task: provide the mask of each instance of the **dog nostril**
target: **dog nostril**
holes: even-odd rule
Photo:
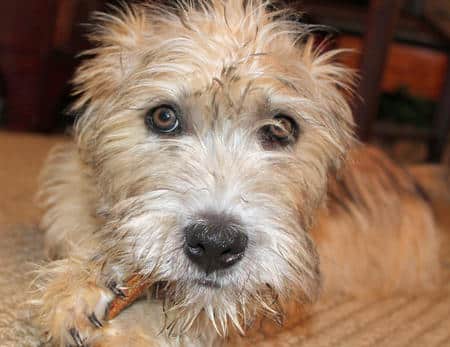
[[[220,257],[220,261],[226,266],[230,266],[237,262],[243,257],[244,253],[244,252],[237,253],[233,253],[230,251],[226,252],[224,252]]]
[[[188,249],[189,254],[195,257],[199,257],[203,255],[205,251],[205,249],[203,245],[199,244],[194,246],[195,245],[189,245],[188,243],[187,247],[187,251]]]

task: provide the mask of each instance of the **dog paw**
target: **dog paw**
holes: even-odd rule
[[[105,318],[109,304],[114,297],[114,293],[106,288],[102,288],[93,284],[82,288],[79,288],[63,298],[59,297],[59,302],[53,302],[52,318],[48,322],[53,341],[58,342],[60,346],[90,347],[93,342],[101,338],[102,332],[102,328],[106,325]]]
[[[120,287],[116,281],[112,279],[108,281],[106,285],[108,289],[110,289],[112,293],[114,293],[117,297],[124,298],[126,297],[125,293],[123,291],[123,287]]]

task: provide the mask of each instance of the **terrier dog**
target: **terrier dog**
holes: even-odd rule
[[[77,100],[72,108],[79,114],[75,129],[75,144],[54,150],[44,171],[41,195],[46,212],[42,220],[50,262],[43,267],[37,281],[38,320],[50,343],[59,346],[212,346],[233,330],[243,333],[259,316],[280,317],[287,303],[295,301],[305,304],[315,300],[320,292],[374,295],[427,288],[438,278],[437,235],[431,212],[414,179],[378,150],[355,144],[351,110],[347,101],[351,89],[352,73],[336,62],[337,50],[325,51],[315,44],[308,27],[301,24],[289,11],[279,10],[264,0],[215,0],[194,2],[183,1],[173,6],[150,4],[126,5],[111,14],[99,14],[90,38],[95,44],[73,78]],[[114,320],[103,320],[110,301],[123,290],[123,283],[135,273],[150,281],[148,300],[137,301]]]

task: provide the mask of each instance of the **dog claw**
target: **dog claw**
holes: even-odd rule
[[[76,347],[89,347],[87,346],[86,346],[81,338],[80,334],[79,333],[75,328],[71,328],[69,331],[70,334],[76,345]]]
[[[89,321],[96,327],[98,328],[102,328],[103,326],[103,325],[98,319],[95,314],[96,313],[92,313],[92,314],[88,316]]]
[[[107,284],[107,286],[115,295],[119,297],[124,298],[126,297],[125,293],[119,288],[117,282],[113,280],[110,280]]]

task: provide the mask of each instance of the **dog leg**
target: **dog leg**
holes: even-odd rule
[[[106,311],[110,302],[114,297],[113,291],[102,283],[102,278],[100,274],[100,267],[84,260],[71,258],[52,262],[41,270],[36,282],[38,298],[32,302],[38,307],[37,317],[48,339],[56,346],[71,346],[84,347],[91,346],[96,340],[101,339],[103,326],[105,325],[104,319]]]

